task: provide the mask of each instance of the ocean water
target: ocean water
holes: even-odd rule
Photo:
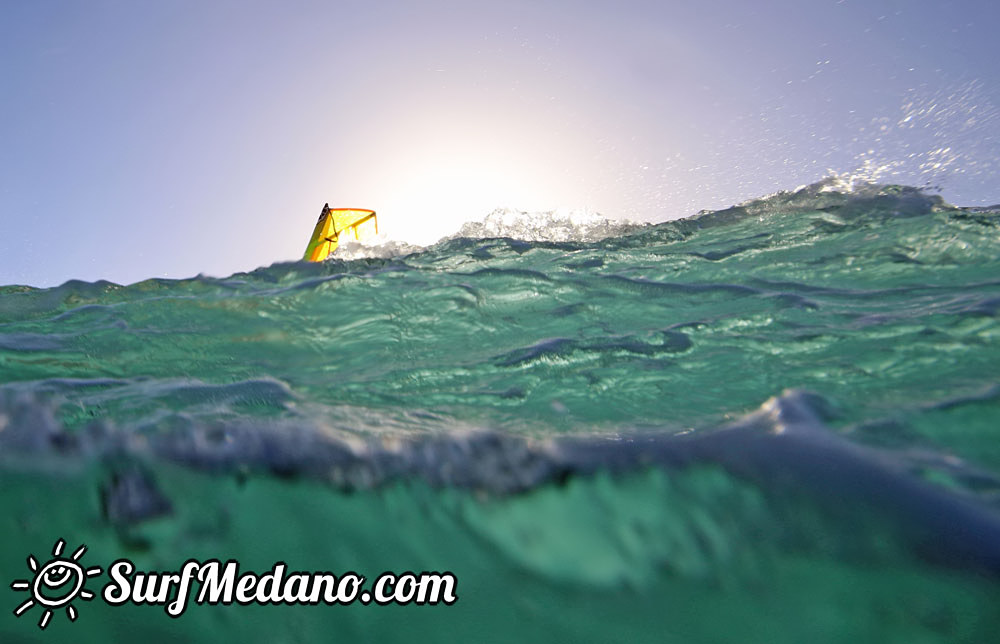
[[[430,247],[346,248],[325,264],[282,263],[225,278],[153,279],[127,286],[73,281],[52,289],[0,286],[0,575],[7,612],[0,620],[0,641],[481,642],[996,642],[1000,620],[1000,208],[958,208],[913,187],[827,181],[659,226],[611,222],[589,214],[499,212]],[[354,571],[371,580],[384,571],[451,572],[458,600],[450,605],[192,605],[177,619],[157,605],[112,606],[101,598],[106,575],[85,584],[97,596],[75,601],[76,621],[60,605],[42,631],[43,605],[13,613],[30,594],[10,584],[34,578],[25,557],[47,562],[58,539],[88,547],[80,562],[104,568],[124,557],[142,571],[179,571],[187,560],[238,560],[242,570]]]

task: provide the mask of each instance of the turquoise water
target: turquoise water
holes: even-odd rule
[[[30,576],[25,556],[46,560],[56,539],[88,544],[86,563],[103,567],[124,556],[144,570],[179,570],[186,559],[231,559],[260,572],[283,560],[300,571],[453,571],[460,599],[452,606],[195,606],[177,620],[156,606],[110,607],[98,598],[77,602],[77,622],[57,611],[43,633],[38,608],[0,619],[0,641],[323,641],[348,637],[372,641],[455,641],[906,642],[995,641],[1000,613],[1000,214],[997,209],[960,209],[911,187],[866,185],[848,188],[829,180],[725,210],[652,226],[607,226],[601,239],[580,229],[530,241],[509,237],[458,237],[405,256],[280,264],[220,279],[151,280],[131,285],[71,282],[52,289],[0,286],[0,519],[7,547],[0,558],[3,585]],[[13,589],[2,595],[12,612],[27,595]]]

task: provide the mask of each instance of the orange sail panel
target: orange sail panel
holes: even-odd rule
[[[346,239],[362,240],[377,235],[377,221],[375,211],[366,209],[338,208],[331,209],[327,203],[323,209],[307,246],[304,256],[305,260],[317,262],[326,259],[337,247],[342,235]]]

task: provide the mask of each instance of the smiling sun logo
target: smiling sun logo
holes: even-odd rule
[[[45,629],[51,618],[54,610],[65,607],[68,618],[74,622],[77,617],[77,612],[71,601],[77,598],[88,601],[94,598],[94,594],[85,588],[86,578],[101,574],[101,569],[97,567],[85,568],[78,562],[88,548],[82,544],[69,558],[62,555],[66,543],[62,538],[55,543],[52,553],[54,557],[42,567],[33,555],[28,555],[27,564],[34,576],[32,580],[15,580],[10,587],[14,590],[26,590],[31,595],[13,611],[18,618],[37,603],[44,608],[38,624],[40,629]]]

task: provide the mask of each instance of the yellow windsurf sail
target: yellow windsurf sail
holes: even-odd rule
[[[337,247],[341,238],[359,240],[368,238],[377,234],[377,221],[375,211],[366,209],[331,208],[326,204],[323,209],[307,246],[304,256],[305,260],[317,262],[326,259]]]

